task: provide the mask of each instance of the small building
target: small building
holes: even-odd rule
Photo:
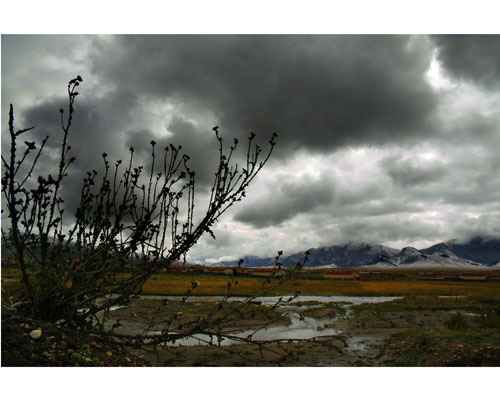
[[[231,267],[209,267],[207,270],[211,273],[223,274],[228,275],[232,275],[233,273],[233,268]]]
[[[472,281],[470,280],[477,281],[484,281],[486,280],[486,276],[485,274],[473,273],[462,273],[460,277],[460,279],[465,280]]]
[[[336,280],[355,280],[359,278],[360,274],[356,271],[326,271],[323,275],[324,280],[325,279]]]
[[[185,273],[189,271],[189,267],[185,266],[170,266],[169,268],[171,272],[181,272]]]

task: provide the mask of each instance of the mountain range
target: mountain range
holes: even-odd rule
[[[412,247],[406,247],[400,250],[378,244],[360,243],[350,243],[309,249],[310,254],[306,266],[311,267],[319,267],[323,266],[336,267],[348,267],[373,266],[383,267],[414,266],[435,266],[458,267],[493,266],[500,262],[500,238],[476,236],[465,241],[455,239],[439,243],[427,248],[418,250]],[[275,265],[275,257],[267,257],[245,256],[243,266],[248,267],[262,267]],[[304,252],[279,258],[284,266],[294,266],[298,261],[304,261]],[[238,260],[226,262],[218,262],[217,266],[235,266]]]

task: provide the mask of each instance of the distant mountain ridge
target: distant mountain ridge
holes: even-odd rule
[[[432,254],[438,252],[444,252],[448,251],[461,258],[488,265],[498,263],[500,260],[500,239],[498,238],[476,236],[465,242],[462,242],[455,239],[447,242],[437,244],[421,251],[425,254]]]
[[[419,250],[412,247],[406,247],[400,250],[377,244],[362,243],[350,243],[342,245],[336,245],[309,249],[310,254],[308,258],[307,266],[312,267],[316,266],[355,267],[372,265],[384,267],[411,266],[447,266],[470,267],[481,265],[494,265],[500,262],[500,238],[476,236],[466,241],[460,241],[455,239],[439,243],[427,248]],[[262,267],[275,265],[275,257],[245,256],[243,266],[248,267]],[[292,266],[304,259],[304,252],[280,258],[284,266]],[[220,266],[233,266],[237,264],[237,260],[233,261],[216,263]]]

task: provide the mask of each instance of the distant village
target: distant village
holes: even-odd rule
[[[379,270],[372,270],[328,269],[308,267],[294,273],[292,279],[317,279],[361,281],[381,281],[396,280],[402,276],[402,271],[407,276],[409,271],[402,266],[399,268],[391,271]],[[172,265],[161,268],[161,273],[210,274],[221,274],[231,276],[237,275],[242,276],[257,276],[279,278],[283,276],[287,273],[287,269],[273,267],[211,266],[198,265]],[[416,280],[433,280],[492,281],[500,280],[500,271],[465,271],[467,272],[444,270],[440,270],[430,271],[428,270],[423,272],[415,271],[413,274]],[[151,262],[140,262],[123,266],[123,271],[129,271],[150,266]],[[2,260],[2,268],[20,268],[15,260],[9,258]],[[79,263],[82,261],[75,258],[74,263]]]
[[[399,271],[359,270],[308,268],[295,273],[293,279],[316,279],[373,281],[382,280],[397,280]],[[171,266],[167,268],[163,268],[162,272],[192,273],[197,274],[201,273],[214,274],[253,276],[268,276],[279,277],[286,274],[286,269],[278,269],[274,267],[231,267],[227,266],[221,267],[213,267],[198,265],[190,266]],[[500,271],[491,272],[485,271],[472,272],[429,271],[425,272],[416,272],[416,280],[456,280],[475,281],[500,280]]]

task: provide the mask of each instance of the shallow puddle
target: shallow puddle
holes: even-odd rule
[[[277,310],[290,317],[291,324],[287,326],[281,325],[264,328],[232,332],[231,335],[244,339],[250,336],[253,340],[261,341],[301,340],[343,334],[341,330],[334,327],[334,322],[340,318],[348,318],[351,313],[351,306],[356,304],[386,302],[402,297],[374,296],[300,296],[288,302],[286,297],[277,305]],[[346,314],[324,319],[316,319],[309,317],[301,317],[298,311],[318,306],[303,304],[299,307],[297,303],[305,303],[307,302],[318,302],[323,304],[338,303],[346,310]],[[200,334],[192,337],[180,339],[169,345],[180,346],[188,346],[217,344],[217,337]],[[348,336],[348,347],[353,350],[363,351],[369,338],[360,335]],[[133,335],[144,333],[140,328],[136,327],[123,325],[113,330],[118,333]],[[253,301],[264,305],[271,306],[276,304],[281,296],[269,296],[267,297],[256,297]],[[192,296],[186,300],[190,302],[219,301],[224,298],[220,296]],[[141,299],[179,299],[174,296],[140,296]],[[226,339],[221,341],[220,345],[229,345],[243,342],[236,339]],[[246,297],[235,297],[227,300],[233,302],[246,300]],[[150,331],[149,334],[159,334],[161,331]]]

